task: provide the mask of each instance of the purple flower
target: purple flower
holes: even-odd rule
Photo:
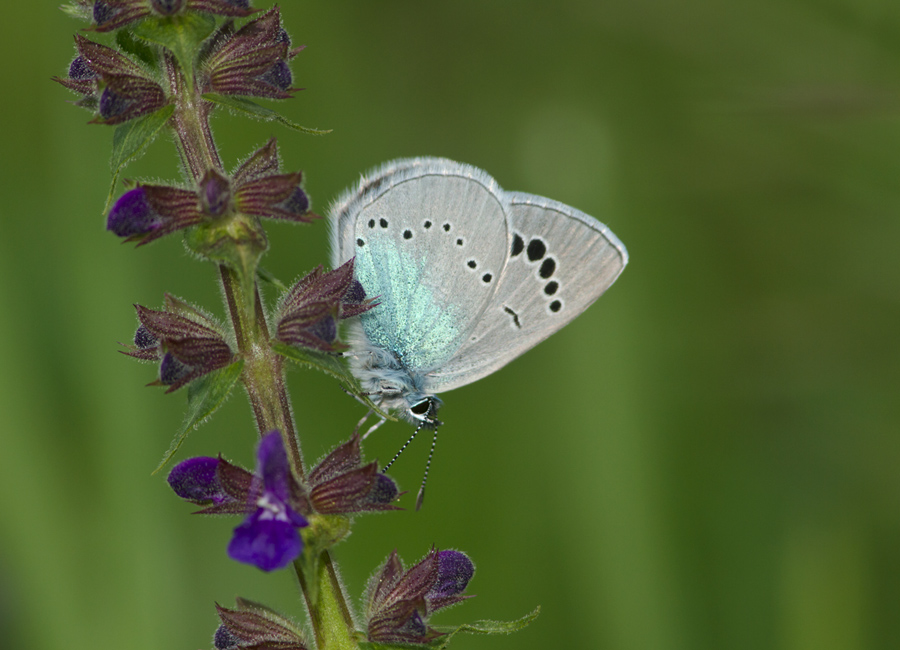
[[[170,486],[179,497],[197,503],[211,502],[217,505],[234,500],[227,493],[218,478],[217,471],[220,462],[218,458],[206,457],[195,457],[178,464],[170,473],[167,480]]]
[[[309,524],[301,512],[311,513],[310,505],[302,489],[293,476],[279,431],[273,430],[261,439],[257,453],[257,469],[253,474],[220,458],[202,457],[188,459],[175,466],[169,475],[168,482],[177,495],[191,502],[207,506],[198,514],[242,514],[247,518],[235,529],[227,554],[233,559],[269,571],[286,567],[299,556],[303,548],[303,542],[298,530]]]
[[[146,188],[138,187],[123,194],[117,201],[109,213],[107,221],[107,229],[121,237],[128,238],[149,234],[159,229],[164,225],[165,218],[154,210],[148,201]]]
[[[135,241],[139,247],[170,233],[196,225],[208,218],[198,207],[198,199],[196,193],[183,189],[158,185],[140,185],[121,196],[110,211],[107,220],[107,229],[129,242]]]
[[[469,558],[461,552],[449,550],[440,552],[433,548],[424,559],[405,572],[395,550],[382,567],[370,580],[367,591],[367,637],[372,642],[391,644],[425,644],[442,635],[427,625],[427,619],[434,611],[456,604],[471,596],[461,595],[474,574],[474,566]]]
[[[279,431],[272,431],[262,438],[257,453],[257,471],[248,506],[255,508],[244,522],[235,529],[228,551],[230,557],[238,561],[254,565],[266,572],[286,567],[302,553],[303,544],[298,529],[308,525],[306,518],[296,511],[291,504],[295,484]]]
[[[196,514],[236,514],[247,515],[251,510],[247,501],[254,479],[251,473],[222,459],[209,457],[194,457],[181,462],[173,468],[167,479],[170,486],[179,497],[196,504],[206,506]]]

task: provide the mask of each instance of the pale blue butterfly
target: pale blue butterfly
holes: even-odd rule
[[[376,297],[379,305],[359,317],[350,330],[350,369],[376,404],[421,427],[437,428],[436,413],[442,402],[435,394],[466,385],[499,369],[571,321],[599,297],[616,279],[629,260],[625,245],[603,224],[570,206],[535,195],[503,191],[492,177],[478,168],[445,159],[426,157],[393,161],[364,176],[358,184],[343,194],[331,210],[333,263],[337,267],[355,256],[355,275],[369,297]]]

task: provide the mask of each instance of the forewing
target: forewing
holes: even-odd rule
[[[343,201],[334,218],[337,222],[338,263],[356,255],[355,272],[368,297],[377,297],[379,305],[359,318],[367,338],[374,345],[394,352],[408,369],[421,372],[437,368],[450,359],[469,336],[496,289],[503,271],[509,239],[502,194],[494,181],[479,169],[442,159],[415,159],[390,163],[382,172],[361,183],[355,195]]]
[[[445,391],[468,384],[497,370],[561,328],[581,313],[613,283],[626,265],[628,257],[625,247],[605,225],[578,210],[546,198],[520,193],[507,193],[505,197],[510,217],[511,241],[508,260],[498,288],[474,329],[452,359],[426,377],[426,389],[436,392]]]

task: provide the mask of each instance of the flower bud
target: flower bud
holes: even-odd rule
[[[158,346],[159,342],[157,338],[142,324],[137,329],[134,336],[134,343],[136,347],[142,350],[152,349]]]
[[[170,353],[166,353],[162,359],[159,370],[159,383],[166,386],[171,386],[185,383],[185,379],[191,375],[196,369],[180,361]]]
[[[170,473],[167,479],[170,486],[177,495],[183,499],[197,503],[204,503],[211,502],[217,505],[231,499],[217,477],[217,470],[219,463],[219,459],[210,457],[195,457],[182,462],[175,466]]]
[[[115,30],[123,26],[149,16],[151,12],[145,0],[96,0],[93,5],[93,19],[96,31],[103,32]]]
[[[231,34],[222,33],[222,39],[217,39],[212,49],[206,53],[201,64],[204,74],[203,91],[228,95],[253,96],[277,99],[291,98],[292,76],[286,62],[299,50],[289,51],[289,40],[280,24],[280,14],[276,7]]]
[[[155,212],[148,201],[146,188],[138,187],[127,192],[118,199],[109,213],[107,221],[107,229],[119,236],[128,238],[149,233],[160,228],[164,222],[163,216]]]
[[[111,125],[123,123],[157,110],[166,104],[167,99],[161,87],[154,81],[139,76],[118,75],[103,77],[106,84],[100,99],[99,112],[99,117],[96,121]]]
[[[236,609],[229,609],[216,605],[217,611],[222,624],[216,632],[214,640],[215,647],[221,650],[228,648],[245,648],[257,650],[306,650],[308,646],[302,633],[293,623],[271,609],[238,597]],[[224,633],[219,632],[224,629]]]
[[[151,6],[155,12],[161,15],[166,16],[172,15],[180,11],[185,6],[185,0],[150,0]]]
[[[380,570],[370,579],[367,591],[367,636],[371,642],[390,644],[425,644],[442,635],[427,625],[427,619],[434,611],[457,603],[469,597],[461,595],[474,573],[474,566],[466,555],[457,551],[438,551],[433,548],[422,561],[405,572],[395,550],[388,558]]]
[[[226,213],[231,205],[232,194],[229,180],[214,170],[209,170],[200,183],[200,196],[204,212],[209,215],[214,217],[218,217]]]
[[[167,310],[158,311],[135,305],[141,323],[134,336],[134,348],[122,352],[139,360],[160,362],[158,380],[155,384],[169,387],[167,392],[172,392],[198,378],[233,363],[234,356],[222,335],[200,311],[170,296],[166,296]]]
[[[231,633],[225,625],[220,625],[216,630],[214,637],[214,647],[218,650],[230,650],[239,647],[240,643],[240,639]]]
[[[283,299],[280,307],[276,330],[276,339],[289,344],[324,351],[336,350],[337,323],[336,318],[346,318],[361,314],[374,306],[373,301],[365,299],[365,293],[362,287],[353,277],[353,259],[327,273],[319,266],[295,284]]]
[[[128,241],[136,241],[139,246],[149,243],[167,234],[199,224],[206,218],[199,208],[197,194],[191,191],[167,186],[140,185],[121,196],[114,205],[107,218],[107,229]]]

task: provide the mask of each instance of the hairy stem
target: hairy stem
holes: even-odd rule
[[[285,381],[284,359],[272,350],[264,311],[254,279],[243,277],[248,271],[255,273],[255,266],[238,269],[219,263],[220,280],[239,352],[245,361],[242,381],[249,398],[260,435],[275,429],[279,430],[296,477],[303,479],[305,472],[297,434]],[[172,94],[177,98],[172,123],[183,165],[195,183],[199,183],[209,169],[224,170],[209,125],[209,117],[212,105],[202,100],[196,88],[190,87],[173,57],[165,56],[164,63]],[[328,552],[321,553],[315,587],[308,584],[301,570],[295,565],[319,650],[347,650],[359,648],[355,638],[355,628],[334,565]]]
[[[197,89],[189,86],[175,59],[171,54],[167,54],[163,60],[171,93],[176,99],[172,122],[176,135],[176,140],[183,165],[195,182],[199,182],[209,169],[223,170],[223,166],[216,147],[209,124],[209,118],[213,105],[202,99]]]
[[[242,380],[250,400],[260,436],[276,428],[280,431],[293,469],[300,479],[305,475],[298,439],[292,416],[289,397],[284,379],[284,359],[270,348],[267,324],[258,293],[253,301],[249,301],[242,295],[243,285],[236,271],[224,265],[219,265],[220,276],[239,350],[245,362]],[[248,303],[255,305],[253,314],[247,312]]]
[[[324,550],[319,557],[319,570],[315,578],[317,584],[314,586],[307,584],[305,575],[301,568],[299,560],[294,563],[295,571],[301,586],[316,639],[316,647],[320,650],[358,650],[354,624],[348,607],[344,599],[337,572],[328,552]],[[315,593],[315,598],[310,597]]]

